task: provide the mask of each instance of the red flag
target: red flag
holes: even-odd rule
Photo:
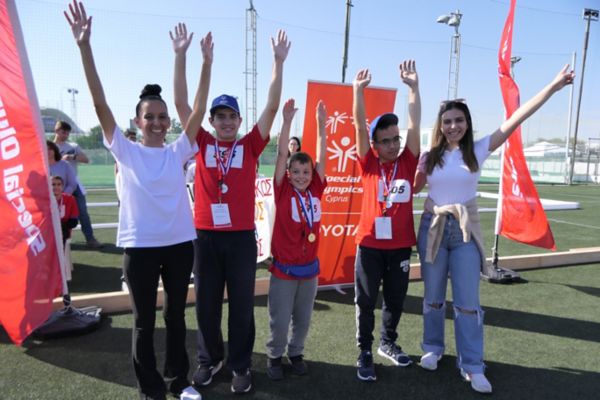
[[[355,133],[352,117],[352,104],[353,98],[352,85],[309,81],[308,84],[304,123],[302,149],[315,158],[317,124],[316,126],[315,112],[318,101],[323,100],[327,109],[326,133],[327,132],[326,174],[328,185],[322,197],[322,217],[320,229],[320,241],[318,255],[321,271],[319,278],[319,285],[351,283],[354,281],[354,264],[356,248],[355,237],[361,210],[362,193],[355,141]],[[365,91],[365,104],[368,121],[385,112],[393,112],[396,94],[396,89],[367,87]]]
[[[21,344],[30,333],[47,319],[52,309],[52,300],[61,293],[60,261],[57,249],[61,248],[57,238],[55,227],[59,226],[57,213],[53,211],[47,164],[47,150],[41,125],[41,121],[14,1],[10,0],[0,0],[0,253],[2,257],[0,264],[0,323],[16,344]]]
[[[536,189],[529,172],[523,152],[520,127],[518,127],[507,140],[503,147],[502,173],[500,185],[501,197],[500,215],[497,217],[496,232],[510,239],[527,244],[555,250],[554,239]],[[514,13],[516,0],[511,0],[509,13],[506,20],[500,44],[499,55],[499,78],[507,119],[519,106],[519,90],[510,73],[511,67],[512,40]]]

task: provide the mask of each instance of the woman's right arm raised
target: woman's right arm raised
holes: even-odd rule
[[[114,117],[106,101],[102,86],[94,61],[90,41],[92,17],[88,18],[82,2],[78,2],[75,0],[69,6],[69,12],[63,12],[70,26],[77,44],[79,48],[86,78],[92,97],[95,109],[103,131],[104,136],[109,143],[112,143],[113,135],[116,124]]]

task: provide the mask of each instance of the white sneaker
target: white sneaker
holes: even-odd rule
[[[488,380],[483,373],[478,373],[470,374],[461,369],[461,375],[466,381],[471,383],[472,389],[480,393],[492,393],[492,385]]]
[[[436,371],[438,362],[442,357],[442,355],[436,355],[436,354],[432,352],[428,352],[421,356],[420,362],[420,366],[424,369],[432,371]]]

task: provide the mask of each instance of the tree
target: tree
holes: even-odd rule
[[[85,135],[80,136],[76,139],[76,143],[83,149],[95,149],[103,147],[103,138],[102,129],[100,125],[98,125],[92,128],[91,128],[89,133]]]
[[[179,134],[183,132],[183,127],[181,123],[177,120],[174,118],[172,119],[171,120],[171,127],[168,133],[173,134]]]

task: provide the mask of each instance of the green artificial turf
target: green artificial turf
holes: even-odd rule
[[[600,297],[600,264],[522,272],[528,283],[509,285],[481,284],[481,297],[485,315],[485,361],[488,367],[487,374],[494,387],[493,399],[596,399],[600,390],[600,314],[597,310]],[[284,381],[272,382],[266,376],[265,342],[268,332],[266,298],[262,296],[255,299],[256,335],[253,359],[254,389],[244,398],[255,399],[395,399],[481,399],[461,378],[455,366],[456,358],[450,310],[446,322],[446,353],[436,372],[425,371],[416,365],[405,368],[396,367],[375,355],[378,382],[362,383],[356,378],[355,365],[356,356],[353,293],[350,289],[346,294],[329,291],[318,292],[312,324],[305,351],[310,370],[306,377],[291,377],[287,367]],[[135,380],[130,363],[130,339],[132,320],[131,314],[105,315],[100,330],[79,337],[40,341],[28,340],[21,348],[11,344],[4,333],[0,332],[0,397],[4,400],[37,399],[136,399]],[[411,283],[399,329],[399,343],[414,360],[418,360],[422,330],[421,316],[423,283]],[[229,371],[225,370],[216,376],[213,383],[201,392],[204,399],[231,399]],[[196,326],[193,307],[188,307],[186,314],[188,326],[187,348],[194,368]],[[159,367],[164,359],[164,324],[159,310],[157,314],[156,348]],[[224,310],[224,333],[226,329],[227,306]],[[380,313],[376,312],[376,324],[380,323]]]

